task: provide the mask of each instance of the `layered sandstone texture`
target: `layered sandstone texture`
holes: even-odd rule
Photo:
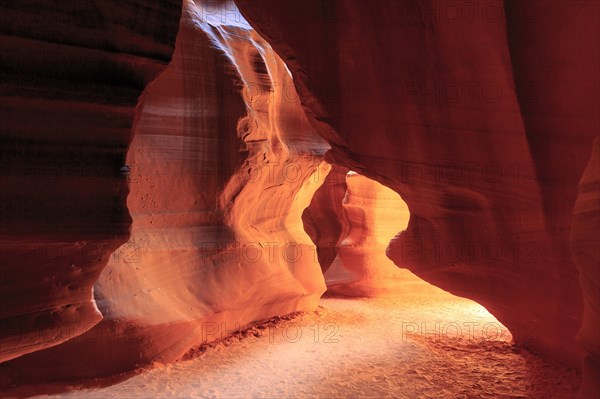
[[[390,241],[398,232],[406,229],[409,218],[409,212],[406,204],[397,193],[385,186],[358,173],[334,166],[324,183],[315,194],[311,203],[305,212],[305,228],[315,243],[323,269],[328,294],[350,297],[369,297],[399,294],[414,289],[414,282],[421,280],[405,269],[398,268],[386,255],[386,249]]]
[[[584,1],[540,3],[491,1],[458,15],[439,1],[406,2],[392,1],[273,2],[263,8],[248,0],[236,1],[249,23],[267,40],[284,61],[294,77],[294,83],[312,124],[332,147],[327,159],[386,185],[401,195],[411,212],[408,228],[393,239],[387,251],[391,260],[444,290],[479,301],[510,329],[516,341],[543,354],[577,365],[582,353],[574,338],[581,324],[583,305],[578,273],[569,248],[569,235],[579,179],[590,156],[593,138],[598,134],[599,3]],[[583,274],[596,273],[591,263],[579,263]],[[586,310],[597,315],[598,309],[586,303]]]
[[[131,221],[125,202],[128,190],[125,163],[125,156],[134,120],[138,98],[145,87],[170,61],[180,16],[178,1],[141,1],[63,2],[59,5],[46,1],[2,2],[0,19],[1,105],[1,209],[0,362],[59,344],[92,328],[102,317],[93,299],[92,287],[112,253],[127,240]]]
[[[571,245],[574,259],[580,271],[579,277],[583,294],[584,308],[582,326],[577,335],[577,339],[586,352],[583,362],[583,379],[581,392],[585,393],[586,397],[600,397],[600,346],[600,245],[597,245],[600,241],[600,138],[597,137],[593,144],[592,156],[584,172],[579,185],[579,192],[575,206],[571,235]]]
[[[249,322],[314,307],[326,288],[349,295],[379,295],[401,267],[444,290],[480,302],[509,329],[515,341],[548,357],[584,367],[581,397],[596,397],[598,365],[598,156],[590,158],[599,126],[599,3],[594,1],[540,2],[503,1],[471,2],[418,1],[306,0],[213,2],[191,1],[65,2],[31,1],[1,3],[2,241],[0,295],[2,386],[43,380],[76,379],[114,374],[155,361],[173,361],[203,342],[219,338]]]
[[[140,100],[137,119],[126,158],[130,189],[126,204],[132,219],[129,240],[115,251],[94,286],[94,295],[103,320],[87,332],[51,349],[13,360],[7,367],[7,380],[16,383],[43,379],[60,380],[109,375],[155,361],[168,362],[180,358],[190,349],[205,342],[221,338],[250,322],[297,311],[315,308],[325,286],[316,251],[302,224],[302,213],[331,168],[322,158],[330,147],[308,122],[295,91],[289,71],[267,43],[242,21],[213,19],[203,4],[185,1],[173,58],[167,69],[149,85]],[[52,361],[52,370],[44,365]]]

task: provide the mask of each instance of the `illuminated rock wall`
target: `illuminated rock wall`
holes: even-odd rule
[[[592,161],[580,183],[598,132],[598,3],[589,1],[547,2],[490,1],[482,5],[439,1],[236,1],[247,22],[230,2],[204,4],[188,0],[180,2],[99,2],[95,5],[35,1],[2,4],[2,213],[1,298],[2,345],[2,385],[34,381],[91,377],[129,370],[147,362],[176,360],[194,346],[253,320],[315,307],[325,285],[321,270],[332,277],[341,265],[357,286],[353,293],[377,294],[387,280],[383,250],[395,264],[444,289],[481,303],[510,329],[516,341],[544,355],[576,366],[585,353],[583,397],[590,396],[598,365],[597,253],[592,253],[595,214],[588,200],[598,193]],[[375,181],[398,193],[410,209],[409,223],[388,224],[393,218],[373,204],[389,201]],[[364,175],[339,180],[349,169]],[[374,232],[383,225],[386,237]],[[173,42],[180,23],[174,56]]]
[[[598,134],[598,23],[598,2],[550,2],[542,7],[536,2],[491,2],[468,9],[457,3],[460,14],[450,12],[442,1],[402,2],[391,1],[371,2],[353,1],[272,3],[261,6],[247,0],[236,1],[244,16],[286,62],[310,120],[332,146],[328,160],[386,184],[405,199],[411,215],[407,230],[392,240],[387,255],[399,266],[444,289],[481,303],[510,329],[516,341],[543,354],[577,365],[582,354],[575,340],[583,309],[578,274],[570,254],[568,237],[579,178],[590,155],[592,139]]]
[[[322,159],[329,146],[307,122],[286,67],[265,41],[244,24],[224,24],[205,15],[206,8],[188,0],[184,6],[173,59],[169,66],[148,88],[140,100],[139,114],[126,160],[129,167],[130,191],[126,203],[132,219],[130,239],[114,253],[95,285],[95,298],[104,319],[86,333],[53,348],[18,358],[7,364],[5,378],[9,383],[94,377],[123,372],[154,361],[167,362],[178,359],[191,349],[207,341],[218,339],[250,322],[297,311],[316,308],[325,286],[315,250],[302,225],[302,213],[331,168]]]

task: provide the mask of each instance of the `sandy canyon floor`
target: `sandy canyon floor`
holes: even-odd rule
[[[452,296],[438,289],[428,289],[423,282],[407,288],[403,294],[378,299],[355,299],[323,298],[317,311],[297,314],[255,326],[217,343],[198,348],[188,360],[166,365],[157,364],[113,385],[93,389],[71,386],[61,394],[36,396],[58,398],[277,398],[291,397],[304,398],[469,398],[570,398],[575,396],[579,380],[577,372],[539,358],[510,344],[511,336],[483,307],[471,301]]]

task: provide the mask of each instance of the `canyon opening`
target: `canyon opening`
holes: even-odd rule
[[[3,397],[86,398],[357,398],[600,398],[600,304],[599,63],[599,2],[384,0],[226,0],[94,1],[66,2],[33,0],[1,3],[1,143],[0,388]]]

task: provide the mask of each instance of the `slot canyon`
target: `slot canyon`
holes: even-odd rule
[[[589,0],[145,0],[6,0],[0,6],[1,109],[0,394],[8,398],[554,398],[598,399],[600,388],[600,1]]]

